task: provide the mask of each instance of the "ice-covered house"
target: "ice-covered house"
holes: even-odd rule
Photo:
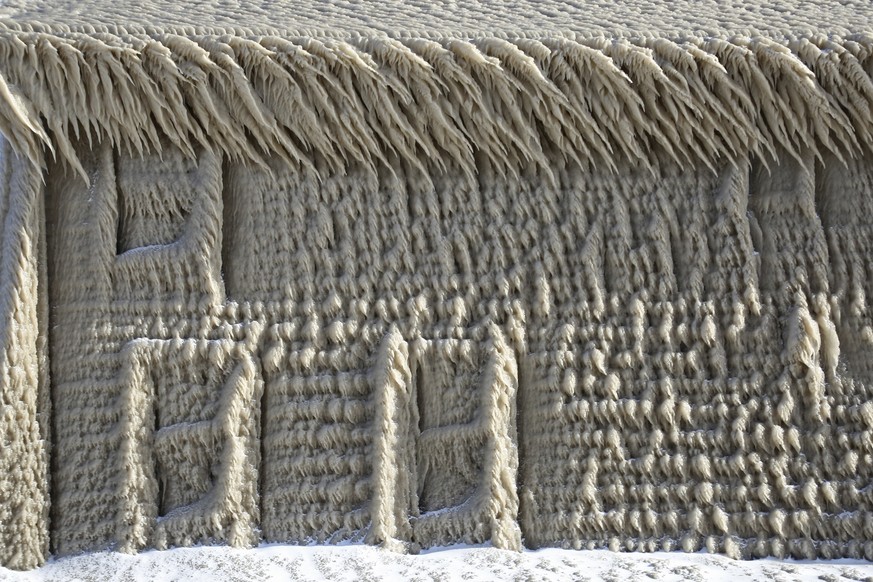
[[[404,550],[462,541],[512,548],[552,546],[721,551],[734,556],[873,556],[873,316],[866,300],[873,292],[873,12],[864,2],[827,2],[815,12],[729,2],[685,11],[638,0],[627,6],[518,0],[509,10],[474,1],[440,9],[427,3],[248,5],[238,10],[214,1],[183,8],[92,0],[72,12],[54,2],[6,3],[10,19],[0,26],[0,130],[3,134],[0,282],[0,566],[29,569],[48,557],[111,547],[126,551],[196,544],[358,540]]]

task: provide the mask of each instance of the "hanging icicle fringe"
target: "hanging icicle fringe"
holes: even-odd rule
[[[0,26],[0,130],[28,159],[43,160],[42,149],[61,157],[85,177],[72,142],[79,137],[92,142],[108,139],[115,146],[134,153],[160,151],[162,136],[191,156],[198,147],[220,152],[232,160],[264,165],[266,156],[277,154],[290,164],[331,172],[342,172],[352,163],[377,171],[401,163],[426,175],[457,167],[472,179],[478,155],[506,176],[532,164],[548,172],[558,158],[587,167],[615,168],[622,159],[656,170],[663,161],[714,167],[750,152],[766,159],[782,148],[799,159],[800,151],[832,152],[843,160],[873,146],[873,36],[795,38],[780,42],[766,38],[484,38],[290,37],[150,30],[74,31],[8,23]]]

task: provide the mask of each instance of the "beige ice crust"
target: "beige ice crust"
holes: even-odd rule
[[[0,130],[4,134],[0,204],[0,566],[26,570],[57,556],[109,549],[126,552],[203,544],[362,542],[404,553],[459,542],[511,549],[550,547],[721,552],[732,557],[873,558],[873,311],[873,39],[861,4],[700,7],[696,11],[582,5],[518,3],[508,10],[470,3],[434,10],[409,2],[388,15],[353,4],[297,4],[267,17],[254,4],[238,19],[232,7],[198,4],[183,12],[156,5],[84,4],[75,9],[10,2],[0,33]]]
[[[182,3],[167,0],[139,2],[131,0],[5,0],[0,15],[21,22],[31,21],[57,25],[172,27],[210,27],[287,30],[318,33],[454,34],[572,32],[591,34],[747,34],[754,32],[779,36],[814,31],[838,34],[870,30],[869,3],[863,0],[796,0],[782,1],[714,0],[667,2],[654,0],[604,1],[513,0],[509,1],[347,0],[326,2],[307,0],[293,2],[221,0],[210,0]]]

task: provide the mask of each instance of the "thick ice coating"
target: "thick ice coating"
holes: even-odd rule
[[[853,21],[818,32],[798,31],[800,12],[787,17],[785,35],[646,31],[594,34],[595,22],[559,33],[393,34],[365,27],[362,34],[238,29],[95,25],[9,21],[0,28],[0,246],[0,566],[25,570],[55,556],[111,547],[123,551],[214,543],[358,541],[404,551],[459,541],[511,548],[556,546],[648,551],[706,549],[734,556],[873,557],[873,312],[865,299],[873,294],[873,39]]]

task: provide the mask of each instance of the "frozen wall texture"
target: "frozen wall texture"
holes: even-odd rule
[[[4,134],[0,220],[0,565],[27,569],[54,555],[113,548],[123,551],[212,543],[359,541],[405,551],[458,541],[513,549],[550,546],[723,552],[733,557],[873,557],[873,285],[873,36],[620,38],[574,35],[532,37],[300,36],[244,31],[66,28],[7,24],[0,31],[0,127]]]
[[[47,298],[45,286],[46,254],[44,220],[44,200],[40,192],[41,179],[36,167],[17,157],[5,140],[0,140],[2,182],[0,186],[0,305],[0,565],[11,568],[28,569],[37,566],[47,554],[49,543],[49,493],[50,405],[47,348]]]

